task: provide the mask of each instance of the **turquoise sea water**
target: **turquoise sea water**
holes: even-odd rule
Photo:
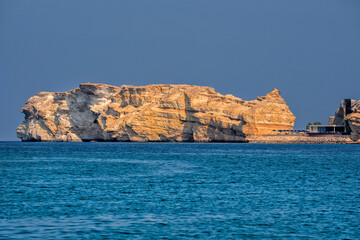
[[[360,239],[360,145],[215,144],[172,143],[38,143],[0,142],[0,239],[63,239],[187,239],[191,238],[210,239],[262,239],[266,238],[283,239]]]

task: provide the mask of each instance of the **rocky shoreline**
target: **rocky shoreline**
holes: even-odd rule
[[[309,135],[293,131],[295,117],[282,97],[279,90],[274,89],[264,96],[259,96],[255,100],[247,101],[229,94],[225,95],[216,92],[214,88],[188,85],[165,85],[161,84],[144,86],[123,85],[119,87],[103,84],[84,83],[75,89],[65,92],[41,92],[30,98],[21,110],[25,117],[24,121],[17,129],[17,137],[23,141],[66,142],[192,142],[285,143],[332,144],[347,144],[360,143],[360,101],[343,101],[333,117],[329,121],[330,126],[346,126],[351,130],[346,132],[351,135]]]
[[[360,140],[356,141],[350,140],[349,136],[323,137],[296,136],[295,136],[252,136],[247,138],[243,141],[181,141],[187,143],[239,143],[260,144],[360,144]],[[178,143],[175,141],[135,141],[141,143]],[[79,141],[71,141],[74,142],[115,142],[113,141],[108,141],[100,139],[101,140]],[[62,142],[60,141],[44,141],[32,140],[26,141],[26,140],[22,142]],[[115,141],[118,142],[133,142],[131,141]]]
[[[356,141],[356,142],[352,140],[347,136],[326,136],[320,137],[298,136],[279,136],[273,135],[275,136],[256,136],[248,137],[247,140],[251,143],[261,143],[278,144],[282,143],[283,144],[299,144],[297,143],[306,144],[360,144],[360,141]]]

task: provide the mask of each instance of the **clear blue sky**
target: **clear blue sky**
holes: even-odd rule
[[[342,98],[360,98],[360,0],[218,0],[130,0],[126,1],[116,0],[57,1],[42,0],[24,1],[0,0],[0,107],[2,115],[0,119],[0,140],[16,140],[15,129],[25,118],[19,111],[28,98],[41,91],[68,91],[85,82],[100,82],[119,86],[123,84],[142,85],[161,83],[202,85],[213,87],[222,94],[230,93],[246,100],[251,100],[276,88],[282,91],[282,95],[297,118],[295,128],[303,128],[307,122],[319,121],[326,123],[329,115],[333,114]]]

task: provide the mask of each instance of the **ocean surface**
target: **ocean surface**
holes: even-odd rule
[[[253,144],[137,143],[40,143],[0,142],[0,239],[187,239],[360,239],[360,145]]]

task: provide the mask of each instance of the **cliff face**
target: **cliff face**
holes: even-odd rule
[[[351,109],[352,113],[348,114],[344,111],[345,106],[343,101],[340,105],[340,106],[336,111],[335,115],[329,119],[329,124],[342,125],[346,122],[345,119],[348,123],[351,131],[350,136],[352,140],[356,141],[360,139],[360,102],[359,102],[355,100],[351,100],[351,105],[352,105]]]
[[[24,141],[88,141],[92,140],[103,141],[196,141],[200,142],[221,141],[245,141],[247,136],[259,136],[267,134],[274,134],[274,129],[293,129],[295,118],[284,101],[279,95],[279,91],[275,89],[265,96],[252,101],[244,101],[231,95],[221,95],[209,87],[204,87],[184,85],[151,85],[142,87],[128,86],[117,87],[103,84],[92,84],[88,83],[68,92],[60,92],[56,93],[44,92],[39,93],[29,99],[21,110],[25,115],[25,120],[17,129],[17,136]]]
[[[356,104],[355,104],[353,108],[352,109],[353,113],[348,116],[348,120],[349,126],[351,130],[351,139],[355,141],[356,141],[360,140],[360,102]]]

